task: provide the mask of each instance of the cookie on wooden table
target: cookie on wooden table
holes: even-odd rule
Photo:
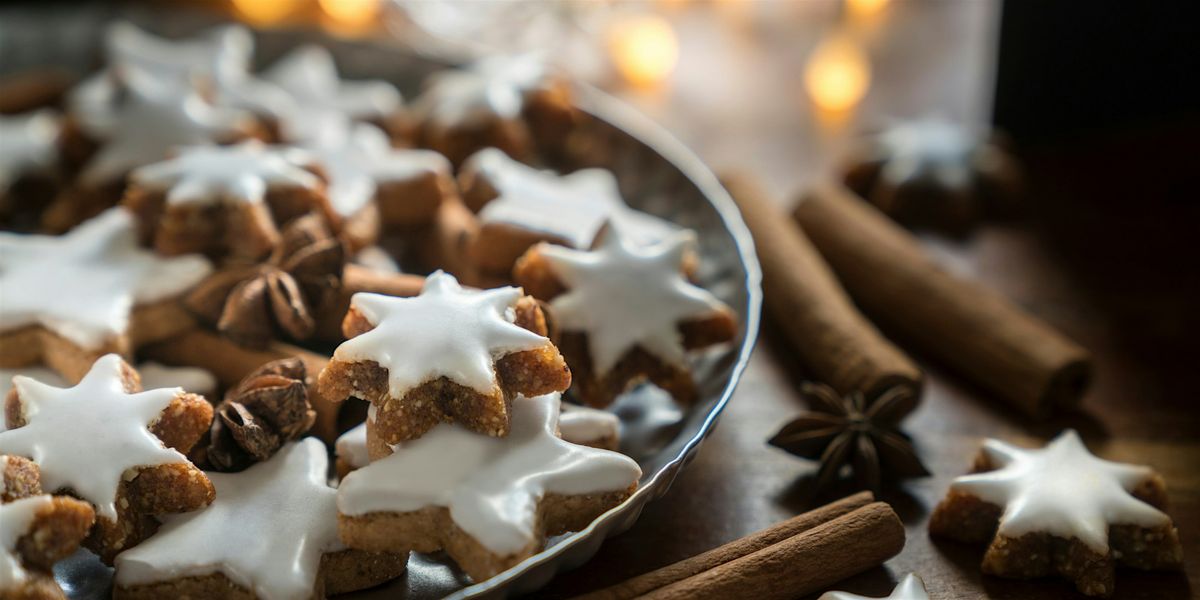
[[[317,387],[324,398],[337,403],[353,396],[371,402],[377,411],[376,422],[381,438],[389,444],[415,439],[442,421],[456,421],[476,432],[497,437],[508,434],[511,402],[519,394],[535,395],[564,390],[570,385],[570,372],[554,345],[546,337],[545,321],[537,303],[518,288],[510,287],[479,291],[463,289],[454,277],[439,271],[429,276],[419,297],[403,298],[363,293],[354,295],[342,327],[348,340],[339,345],[327,367],[320,374]]]
[[[101,357],[78,385],[67,388],[54,387],[26,377],[15,377],[5,405],[7,431],[0,432],[0,454],[22,456],[37,464],[43,488],[50,493],[67,490],[95,507],[97,521],[85,545],[110,564],[116,554],[139,543],[156,529],[155,516],[194,510],[212,502],[214,491],[210,481],[184,456],[208,429],[213,414],[211,405],[202,397],[173,388],[142,391],[137,373],[115,353]]]
[[[512,402],[512,429],[506,437],[483,436],[456,423],[442,423],[418,439],[388,448],[393,453],[349,474],[338,489],[339,533],[348,546],[373,551],[444,551],[475,581],[483,581],[541,551],[548,536],[584,529],[592,520],[632,495],[642,472],[635,461],[618,453],[572,444],[558,438],[559,394],[518,398]]]
[[[974,474],[957,478],[933,513],[929,525],[931,534],[965,542],[990,544],[981,565],[984,573],[1011,578],[1034,578],[1057,574],[1073,582],[1079,592],[1094,596],[1110,596],[1115,590],[1114,568],[1118,565],[1148,570],[1177,569],[1182,565],[1182,552],[1176,528],[1166,512],[1166,490],[1163,478],[1150,468],[1103,460],[1089,453],[1075,430],[1067,430],[1041,449],[1025,449],[992,439],[986,440],[975,460]]]
[[[680,402],[691,402],[696,396],[695,384],[687,360],[687,352],[729,341],[736,335],[737,324],[733,311],[709,292],[686,280],[685,267],[695,234],[681,231],[656,244],[640,246],[618,226],[607,229],[595,250],[577,250],[545,243],[534,246],[521,258],[514,269],[514,279],[526,287],[533,296],[548,303],[550,319],[557,333],[555,337],[574,375],[573,393],[586,405],[605,406],[630,387],[646,379],[670,393]]]

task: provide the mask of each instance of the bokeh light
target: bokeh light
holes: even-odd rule
[[[676,34],[669,22],[655,15],[639,15],[618,20],[610,27],[608,39],[611,59],[618,73],[627,81],[636,86],[651,87],[659,84],[668,78],[678,62],[679,50]]]
[[[240,17],[250,23],[257,25],[267,25],[279,22],[296,12],[305,2],[305,0],[231,0]]]
[[[319,5],[329,18],[340,24],[350,26],[363,26],[373,20],[379,13],[381,5],[381,0],[319,0]]]
[[[869,88],[871,76],[869,61],[864,51],[853,39],[841,34],[834,34],[818,44],[805,65],[804,76],[805,87],[812,101],[821,109],[834,112],[849,111],[859,104]]]

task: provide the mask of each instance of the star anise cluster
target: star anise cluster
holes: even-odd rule
[[[312,335],[316,326],[315,316],[341,285],[342,273],[347,256],[343,242],[332,234],[319,216],[312,214],[294,220],[282,231],[279,243],[264,262],[254,265],[234,265],[216,272],[200,284],[186,299],[187,306],[223,334],[243,345],[262,348],[272,339],[284,336],[301,341]]]
[[[207,459],[213,469],[219,471],[240,471],[254,463],[268,460],[285,442],[301,438],[313,425],[316,415],[308,400],[307,389],[307,369],[300,358],[288,358],[267,363],[248,375],[236,386],[227,392],[224,399],[217,405],[210,433],[210,445],[207,451]]]
[[[820,462],[813,486],[818,491],[827,488],[838,479],[844,467],[849,465],[857,482],[868,489],[878,491],[886,479],[899,479],[926,476],[930,474],[916,454],[911,439],[898,429],[899,421],[915,408],[916,398],[908,386],[892,387],[870,397],[858,391],[842,396],[826,385],[807,383],[801,387],[801,395],[811,409],[786,425],[769,440],[770,444],[798,456]]]

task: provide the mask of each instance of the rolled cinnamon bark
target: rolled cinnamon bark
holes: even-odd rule
[[[1088,381],[1090,357],[1087,351],[1045,323],[1029,315],[998,294],[978,284],[954,277],[939,268],[924,252],[916,239],[840,184],[827,183],[814,187],[796,208],[794,217],[834,270],[858,305],[882,326],[975,381],[1030,417],[1045,417],[1056,408],[1077,405]]]
[[[753,598],[757,600],[783,600],[800,597],[823,589],[836,582],[878,565],[899,553],[905,543],[905,532],[902,523],[888,504],[877,501],[784,540],[695,575],[649,592],[638,597],[649,600],[682,600],[696,598]]]
[[[144,347],[139,352],[140,356],[169,365],[198,367],[211,371],[224,388],[236,385],[249,373],[265,363],[288,357],[299,357],[304,361],[307,373],[308,399],[317,415],[312,432],[331,445],[338,435],[337,420],[341,405],[325,401],[316,391],[315,384],[319,373],[328,362],[328,358],[302,348],[279,342],[273,342],[265,349],[253,349],[241,346],[220,335],[201,328],[197,328],[175,336],[168,340]]]
[[[405,297],[418,295],[423,287],[424,277],[414,275],[382,272],[354,264],[346,264],[343,270],[342,283],[337,292],[337,296],[325,305],[316,317],[317,324],[314,338],[330,342],[339,342],[345,339],[341,329],[341,324],[350,305],[351,298],[355,293],[366,292]]]
[[[862,492],[797,516],[709,551],[662,568],[636,577],[611,587],[581,596],[576,600],[625,600],[646,594],[760,550],[870,504],[875,499],[870,492]]]
[[[759,260],[762,267],[766,304],[776,324],[782,328],[804,363],[810,368],[814,377],[830,385],[843,394],[858,390],[870,394],[895,385],[910,386],[916,397],[922,384],[922,373],[915,363],[892,344],[859,312],[815,247],[760,186],[747,177],[727,176],[721,180],[734,199],[754,237]]]

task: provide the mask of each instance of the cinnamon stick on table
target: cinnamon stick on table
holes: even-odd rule
[[[843,394],[860,391],[870,394],[895,385],[911,386],[915,398],[922,384],[922,374],[914,362],[891,343],[857,310],[828,265],[811,242],[759,185],[747,177],[727,176],[721,180],[734,199],[754,237],[759,260],[762,266],[766,304],[774,320],[784,331],[804,363],[812,370],[814,378],[825,382]]]
[[[1077,405],[1086,386],[1090,360],[1088,352],[1048,325],[1018,308],[1000,295],[980,285],[947,274],[926,255],[915,238],[840,184],[827,183],[814,187],[795,209],[794,217],[831,266],[859,306],[883,326],[976,381],[1027,415],[1043,418],[1057,407]]]

